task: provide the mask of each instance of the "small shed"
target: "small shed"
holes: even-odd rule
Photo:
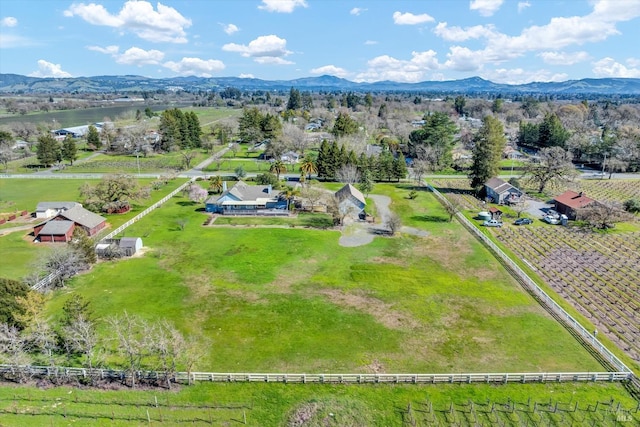
[[[125,256],[131,256],[138,252],[143,246],[142,238],[137,237],[124,237],[120,239],[118,245],[119,249],[123,252]]]
[[[489,213],[491,217],[491,219],[500,220],[501,220],[503,212],[499,209],[495,207],[490,207],[488,210]]]

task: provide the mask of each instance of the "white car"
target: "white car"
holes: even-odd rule
[[[543,219],[543,221],[547,222],[547,223],[555,225],[559,223],[560,222],[558,218],[555,217],[550,215],[546,215]]]
[[[502,222],[499,221],[494,219],[492,219],[483,222],[483,226],[492,227],[502,227]]]

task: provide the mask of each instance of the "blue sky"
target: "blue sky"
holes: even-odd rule
[[[328,74],[356,81],[402,81],[450,80],[478,76],[495,82],[516,84],[534,81],[560,81],[583,78],[628,77],[640,78],[640,0],[430,0],[412,1],[390,0],[212,0],[117,1],[2,0],[0,4],[0,73],[12,73],[43,77],[69,77],[130,74],[157,78],[192,75],[210,77],[228,76],[283,80]]]

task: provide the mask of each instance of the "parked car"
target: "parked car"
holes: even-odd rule
[[[516,225],[525,225],[532,224],[533,222],[533,220],[529,218],[519,218],[513,223]]]
[[[561,222],[560,221],[558,218],[548,215],[546,215],[543,219],[543,221],[547,222],[547,223],[555,225]]]
[[[483,222],[483,226],[492,227],[500,227],[502,226],[502,222],[499,221],[494,219],[492,219]]]

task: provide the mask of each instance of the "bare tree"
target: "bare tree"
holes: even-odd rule
[[[177,371],[177,364],[181,355],[186,349],[186,341],[182,334],[171,324],[167,321],[163,320],[153,327],[151,333],[151,351],[156,360],[157,367],[156,370],[162,371],[164,375],[167,387],[171,390],[171,385],[175,378]]]
[[[606,229],[615,227],[615,223],[633,219],[633,215],[627,212],[623,209],[621,204],[612,202],[594,202],[585,207],[578,210],[577,214],[577,218],[587,222],[592,227],[599,229]]]
[[[389,229],[390,233],[392,236],[396,234],[400,229],[402,226],[401,220],[399,216],[395,213],[391,212],[385,223],[385,226]]]
[[[412,164],[411,172],[415,180],[418,184],[422,184],[422,178],[426,173],[429,169],[429,163],[423,160],[415,160]]]
[[[572,179],[576,173],[571,160],[571,154],[560,147],[548,147],[539,150],[539,158],[537,162],[531,162],[527,164],[524,175],[529,182],[538,186],[538,192],[542,193],[549,184],[561,183]]]
[[[520,197],[520,201],[512,205],[512,209],[517,213],[517,218],[520,218],[522,213],[526,211],[529,207],[529,203],[528,202],[524,197],[524,195]]]
[[[301,193],[301,197],[307,200],[308,203],[312,212],[319,202],[323,197],[325,193],[322,189],[308,185],[302,188]]]
[[[54,355],[55,352],[58,348],[58,338],[56,333],[53,329],[49,320],[38,316],[26,331],[28,340],[34,348],[38,350],[47,360],[50,366],[56,366]]]
[[[126,369],[131,379],[131,387],[135,389],[137,372],[141,369],[143,358],[146,356],[148,348],[148,341],[147,337],[148,327],[147,323],[137,316],[130,315],[125,311],[123,315],[111,317],[107,321],[115,338],[117,346],[118,352],[125,360],[127,368]]]
[[[191,169],[191,163],[193,159],[197,157],[198,154],[197,150],[181,150],[180,152],[181,156],[182,156],[184,169]]]
[[[349,164],[345,164],[340,167],[336,172],[336,179],[340,182],[346,184],[354,184],[360,182],[360,174],[356,166]]]
[[[92,370],[100,354],[97,348],[98,342],[95,325],[93,322],[85,318],[83,314],[74,319],[67,325],[63,327],[62,334],[64,344],[68,352],[76,352],[81,354],[85,357],[84,365]]]
[[[3,322],[0,326],[0,359],[5,363],[10,365],[10,373],[13,380],[21,383],[26,380],[26,373],[19,367],[31,364],[31,358],[27,351],[27,341],[20,332],[20,330],[14,326],[10,326]]]

